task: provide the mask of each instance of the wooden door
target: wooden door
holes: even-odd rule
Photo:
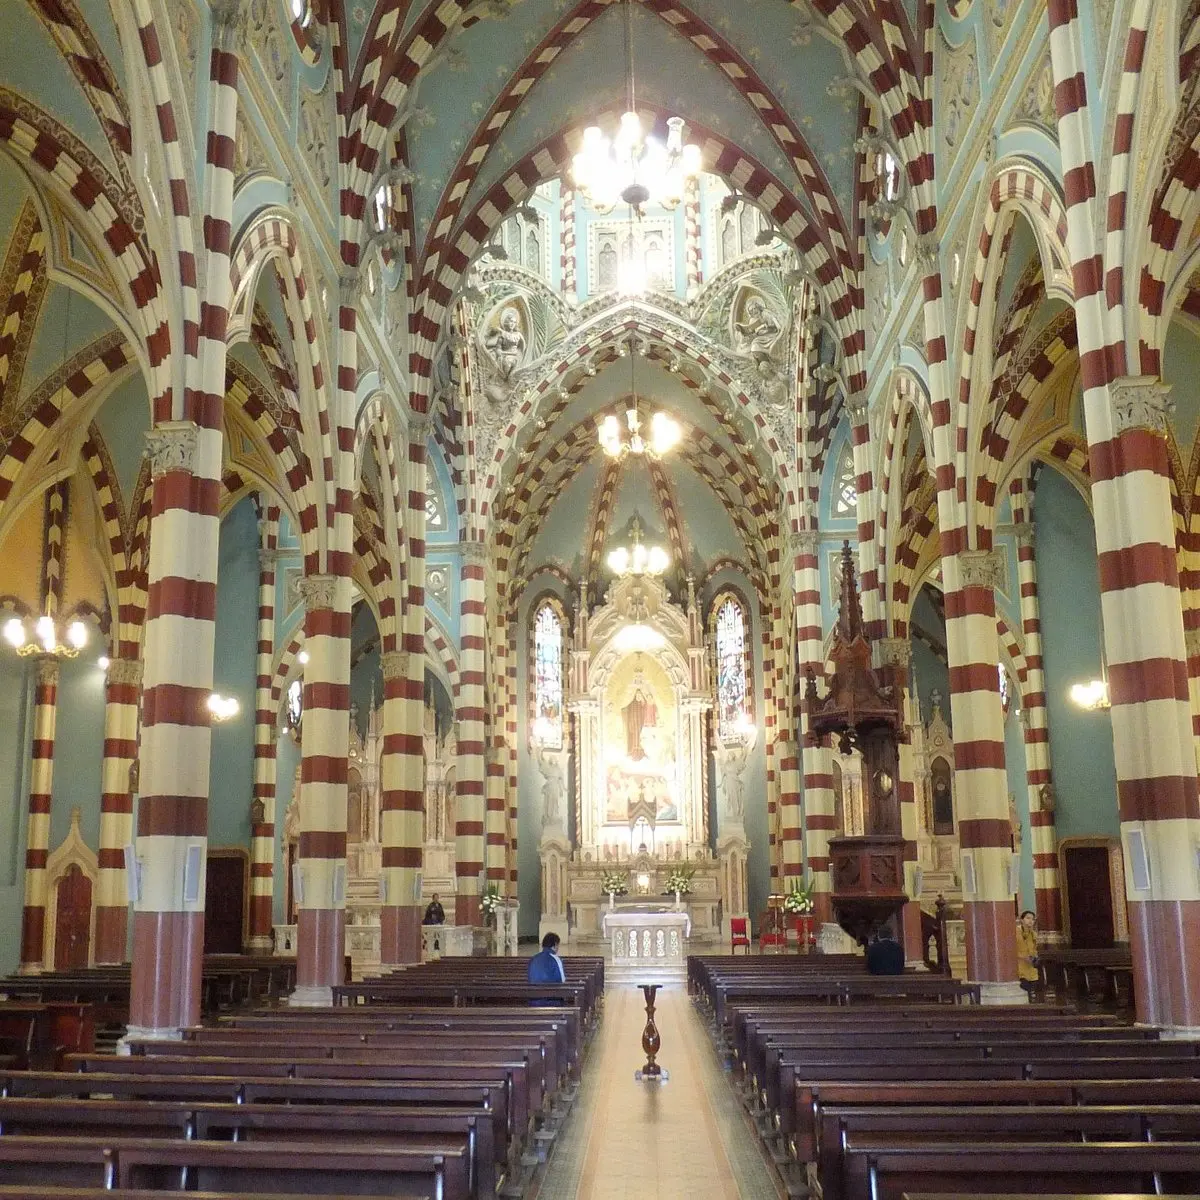
[[[204,953],[209,954],[237,954],[242,952],[244,919],[246,859],[240,855],[209,854],[207,861],[206,883]]]
[[[1108,846],[1065,846],[1063,853],[1064,860],[1071,946],[1077,949],[1103,949],[1114,945],[1114,920],[1110,874],[1110,852]]]
[[[57,972],[87,967],[89,958],[92,899],[92,883],[77,864],[72,864],[57,882],[54,967]]]

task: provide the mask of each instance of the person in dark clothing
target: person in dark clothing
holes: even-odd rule
[[[527,979],[529,983],[557,984],[566,982],[565,969],[561,959],[558,954],[558,948],[561,939],[557,933],[549,932],[542,938],[542,950],[530,959],[527,971]]]
[[[427,925],[440,925],[445,923],[445,915],[443,907],[440,903],[438,894],[434,893],[430,902],[426,909],[422,920],[422,924]]]
[[[896,941],[893,933],[889,927],[884,927],[871,941],[866,950],[866,962],[868,972],[874,975],[899,975],[903,973],[905,959],[903,947]]]

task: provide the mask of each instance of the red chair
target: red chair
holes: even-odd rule
[[[748,925],[748,917],[730,917],[731,945],[731,954],[741,945],[749,954],[751,943]]]

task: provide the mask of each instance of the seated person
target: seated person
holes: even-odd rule
[[[1016,934],[1017,940],[1017,956],[1018,978],[1021,988],[1032,994],[1039,980],[1038,959],[1038,947],[1036,931],[1036,914],[1031,910],[1024,910],[1021,915]]]
[[[422,921],[422,925],[440,925],[445,923],[445,915],[443,907],[440,903],[438,894],[434,893],[428,906],[426,907]]]
[[[560,941],[559,935],[549,931],[543,938],[541,951],[530,959],[527,970],[527,979],[530,984],[557,984],[566,982],[565,969],[558,952]]]
[[[885,926],[872,939],[866,950],[866,962],[868,972],[873,975],[903,975],[905,958],[903,949],[897,941],[890,927]]]

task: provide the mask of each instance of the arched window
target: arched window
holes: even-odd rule
[[[287,690],[287,716],[288,726],[299,734],[303,712],[303,685],[301,679],[295,679],[290,684]]]
[[[876,185],[879,198],[888,203],[895,202],[899,197],[901,178],[899,163],[889,149],[883,149],[876,156]]]
[[[847,444],[839,461],[834,484],[834,516],[852,515],[856,514],[857,494],[857,487],[852,448]]]
[[[562,749],[564,696],[563,673],[563,621],[558,608],[551,600],[544,600],[536,610],[533,624],[532,701],[532,733],[537,742],[550,749]]]
[[[748,643],[746,614],[741,603],[732,594],[718,599],[715,624],[715,639],[718,736],[723,740],[744,737],[750,715]]]

